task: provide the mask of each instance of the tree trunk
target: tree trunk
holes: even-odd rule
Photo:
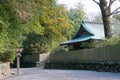
[[[111,25],[110,18],[109,14],[111,13],[110,7],[107,6],[107,1],[105,0],[99,0],[100,2],[100,4],[99,5],[101,10],[103,22],[105,34],[105,37],[108,38],[112,37],[111,30]]]
[[[103,22],[104,26],[105,36],[107,38],[111,38],[112,36],[111,29],[110,18],[108,17],[103,17]]]

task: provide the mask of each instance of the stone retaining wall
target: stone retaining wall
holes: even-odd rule
[[[0,79],[5,78],[3,77],[10,76],[11,75],[10,68],[10,63],[8,62],[4,63],[0,63]]]
[[[89,70],[103,72],[120,72],[120,63],[108,63],[104,62],[106,63],[102,62],[90,62],[92,63],[88,62],[90,63],[45,63],[47,64],[43,67],[46,69],[65,69],[78,70]]]

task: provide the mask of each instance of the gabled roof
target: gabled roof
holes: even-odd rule
[[[59,44],[62,45],[67,45],[76,43],[85,41],[91,39],[98,39],[102,40],[105,39],[104,30],[103,24],[102,23],[88,22],[84,22],[84,20],[81,24],[79,29],[77,33],[73,38],[73,39]]]
[[[87,28],[88,28],[92,31],[94,35],[93,39],[105,39],[105,36],[103,23],[93,22],[86,22]]]
[[[88,28],[86,27],[88,26],[86,26],[84,21],[82,21],[82,22],[79,29],[77,33],[73,38],[74,39],[81,37],[90,36],[90,35],[94,35],[92,31]]]

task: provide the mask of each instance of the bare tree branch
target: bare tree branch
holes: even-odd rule
[[[105,16],[110,16],[114,14],[120,13],[120,11],[118,11],[120,8],[119,6],[118,8],[114,10],[114,11],[107,15]]]
[[[99,5],[100,3],[95,0],[93,0],[95,3]]]
[[[113,14],[115,14],[120,13],[120,11],[118,11]]]
[[[120,13],[120,11],[119,11],[112,13],[106,16],[110,16],[115,14]]]
[[[116,8],[112,13],[113,13],[117,12],[120,8],[120,7]]]
[[[110,0],[109,3],[108,8],[112,7],[110,6],[117,0]]]

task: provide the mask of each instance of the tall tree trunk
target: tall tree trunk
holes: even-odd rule
[[[107,1],[109,0],[102,0],[96,1],[98,0],[92,0],[97,4],[98,4],[101,10],[101,11],[103,22],[105,34],[106,39],[107,38],[111,38],[112,36],[111,29],[112,27],[110,19],[110,16],[115,14],[120,13],[120,10],[119,12],[120,8],[120,7],[116,8],[115,10],[111,12],[111,7],[114,2],[118,0],[111,0]],[[120,0],[117,1],[119,1],[120,3]]]
[[[101,10],[103,22],[105,34],[105,37],[108,38],[112,37],[111,30],[111,26],[110,15],[109,14],[111,13],[110,6],[108,8],[107,3],[107,1],[105,0],[99,0],[100,2],[100,4],[99,5]]]
[[[102,19],[103,18],[104,29],[105,33],[105,37],[107,38],[111,38],[112,36],[111,29],[111,25],[110,18],[108,17],[104,17],[103,15]]]
[[[107,6],[107,1],[105,0],[99,0],[100,2],[100,4],[99,5],[101,10],[103,22],[105,34],[105,37],[108,38],[112,37],[111,31],[111,27],[110,16],[109,14],[111,13],[110,7]]]

